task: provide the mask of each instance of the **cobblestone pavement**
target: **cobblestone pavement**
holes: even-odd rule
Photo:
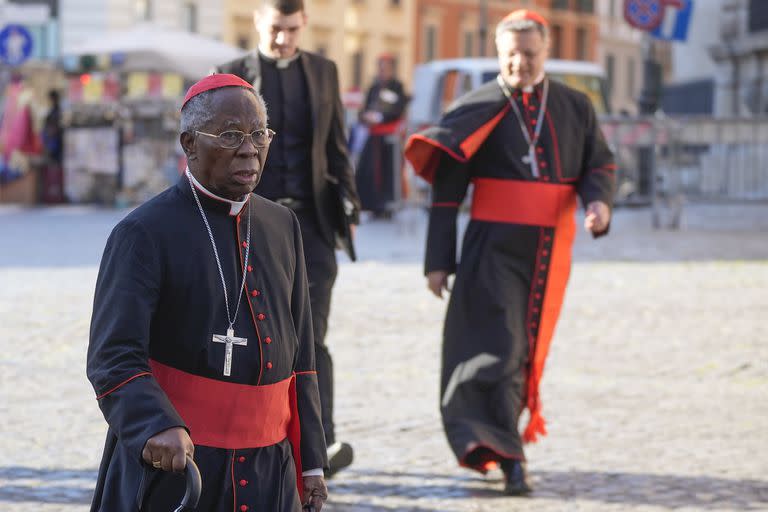
[[[525,500],[500,496],[500,472],[484,477],[456,467],[441,431],[437,406],[440,330],[445,304],[426,293],[419,258],[423,244],[423,215],[410,211],[393,223],[369,222],[359,228],[362,262],[342,265],[334,298],[329,341],[336,358],[338,435],[356,447],[356,464],[331,481],[328,511],[713,511],[768,510],[768,322],[768,208],[761,206],[688,209],[686,227],[682,232],[653,232],[647,210],[619,210],[611,237],[595,242],[579,237],[571,283],[545,375],[542,391],[550,435],[527,449],[535,493]],[[84,374],[85,349],[96,267],[108,230],[125,212],[76,208],[28,210],[0,208],[0,493],[0,511],[87,511],[105,427]]]

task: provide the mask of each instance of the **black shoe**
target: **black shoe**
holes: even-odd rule
[[[341,442],[336,442],[329,446],[327,451],[329,464],[329,470],[325,472],[326,478],[330,478],[339,471],[351,465],[353,461],[353,450],[350,444]]]
[[[512,496],[521,496],[526,495],[532,492],[532,488],[527,479],[525,463],[519,460],[511,459],[503,460],[501,465],[504,475],[505,486],[504,489],[505,494]]]

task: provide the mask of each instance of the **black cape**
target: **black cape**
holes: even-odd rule
[[[430,214],[424,272],[440,270],[456,274],[444,326],[441,387],[441,411],[447,438],[461,465],[483,471],[505,458],[524,458],[522,444],[546,433],[539,394],[539,384],[568,279],[572,243],[575,232],[574,214],[577,195],[585,205],[598,199],[612,206],[615,165],[587,96],[552,80],[537,152],[540,174],[537,178],[523,158],[529,153],[519,122],[499,84],[493,81],[457,100],[438,125],[411,137],[405,152],[418,174],[433,183],[433,203]],[[518,90],[513,94],[530,134],[534,131],[542,108],[543,84],[525,97]],[[460,262],[456,258],[456,217],[471,182],[474,186],[473,215],[465,234]],[[556,209],[556,222],[539,224],[535,219],[552,205],[528,201],[527,193],[563,192],[565,199]],[[517,429],[521,412],[527,408],[531,416],[523,437]],[[497,192],[508,190],[523,191],[512,198]],[[492,195],[496,201],[485,204]]]
[[[301,427],[300,453],[304,470],[328,465],[320,417],[308,290],[299,224],[292,211],[253,194],[239,215],[230,215],[230,205],[198,191],[217,245],[233,311],[240,283],[248,214],[251,219],[251,242],[246,284],[235,325],[235,335],[248,338],[248,345],[234,347],[231,377],[223,377],[224,345],[212,342],[212,334],[225,334],[228,326],[223,291],[210,240],[184,174],[178,183],[131,213],[115,227],[107,242],[96,286],[86,370],[109,428],[91,510],[109,512],[134,510],[163,511],[174,510],[184,492],[184,477],[155,470],[142,462],[141,453],[147,439],[173,426],[188,427],[152,374],[149,360],[201,377],[251,386],[260,386],[280,382],[296,373],[296,395]],[[285,440],[262,448],[226,449],[196,445],[195,458],[203,478],[202,496],[197,511],[228,511],[245,506],[251,510],[300,511],[295,463],[290,443]]]

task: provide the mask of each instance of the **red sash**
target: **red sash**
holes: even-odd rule
[[[194,375],[151,360],[152,373],[190,430],[192,439],[196,444],[218,448],[233,449],[257,448],[274,445],[288,437],[288,427],[291,417],[289,390],[293,377],[271,385],[255,386],[230,383]]]
[[[190,374],[150,359],[152,374],[190,430],[190,436],[196,445],[228,449],[244,449],[271,446],[288,438],[291,443],[296,466],[299,495],[303,498],[302,469],[300,453],[300,426],[297,405],[294,375],[275,384],[255,386],[225,382]]]
[[[373,136],[379,136],[388,135],[396,133],[400,130],[402,122],[400,119],[393,121],[386,123],[377,124],[369,126],[369,134]]]
[[[471,214],[473,219],[495,222],[501,222],[549,227],[556,227],[561,220],[563,212],[569,209],[570,203],[575,200],[575,188],[571,185],[553,184],[515,180],[480,178],[474,181],[474,191]]]

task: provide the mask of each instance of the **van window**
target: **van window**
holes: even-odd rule
[[[458,70],[448,70],[440,77],[438,85],[436,99],[438,103],[433,108],[433,112],[438,115],[442,115],[453,102],[464,94],[472,90],[473,87],[471,75],[462,72]]]
[[[603,87],[603,83],[599,77],[572,73],[549,73],[548,75],[553,79],[561,82],[585,94],[591,101],[598,115],[605,114],[607,110],[606,105]]]

